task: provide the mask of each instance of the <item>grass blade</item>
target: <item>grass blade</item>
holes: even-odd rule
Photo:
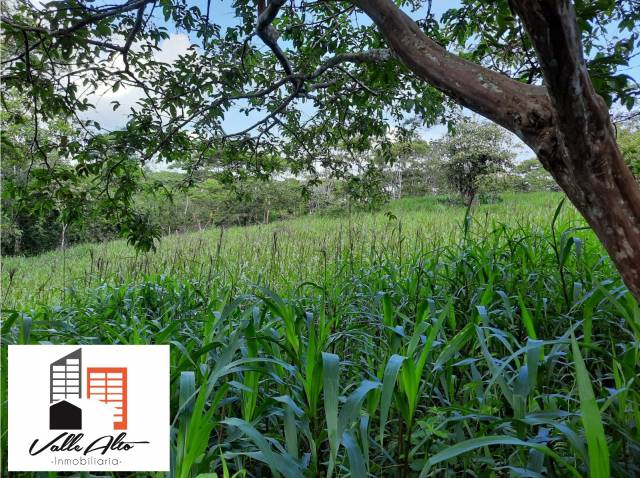
[[[334,467],[339,445],[338,438],[338,403],[339,357],[334,354],[322,352],[323,366],[324,404],[328,438],[330,447],[330,458],[327,473],[327,478],[331,478]]]
[[[398,373],[405,357],[394,354],[389,360],[385,369],[383,377],[381,402],[380,417],[380,432],[379,439],[381,446],[383,442],[384,432],[389,411],[392,397],[396,382]]]
[[[573,333],[571,339],[573,358],[575,364],[583,426],[585,431],[589,461],[589,474],[590,478],[608,478],[610,475],[609,452],[599,408],[597,404],[591,383],[591,379],[587,370],[578,345]]]
[[[347,451],[350,467],[351,477],[356,478],[366,478],[367,474],[363,455],[359,447],[355,438],[350,430],[346,430],[342,436],[342,442]]]
[[[526,442],[517,438],[508,436],[487,436],[470,439],[449,447],[433,456],[428,459],[420,475],[420,478],[425,478],[433,466],[444,461],[450,460],[460,455],[476,449],[488,446],[499,445],[522,446],[537,450],[554,459],[565,467],[574,477],[581,478],[580,473],[572,466],[564,460],[557,454],[547,447],[538,443]]]

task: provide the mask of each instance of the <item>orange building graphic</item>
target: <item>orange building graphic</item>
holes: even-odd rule
[[[91,399],[95,399],[107,404],[113,404],[116,408],[114,415],[114,430],[121,430],[127,429],[127,367],[87,367],[87,398]]]

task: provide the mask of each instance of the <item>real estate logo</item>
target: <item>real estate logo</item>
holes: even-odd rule
[[[82,399],[82,349],[80,348],[50,364],[50,430],[77,430],[82,429],[82,409],[67,400],[71,398]],[[91,367],[86,369],[86,388],[87,398],[92,398],[106,404],[111,403],[115,405],[114,421],[114,430],[127,430],[127,367]]]
[[[9,424],[8,449],[9,471],[169,471],[169,346],[72,346],[30,345],[25,346],[9,346],[8,420]]]

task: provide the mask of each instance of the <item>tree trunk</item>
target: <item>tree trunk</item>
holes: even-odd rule
[[[461,196],[463,201],[463,204],[467,207],[471,206],[472,205],[475,198],[475,190],[470,188],[462,188],[460,191]]]
[[[607,105],[593,88],[584,59],[580,35],[572,3],[568,1],[544,1],[518,0],[513,2],[535,46],[554,111],[555,132],[537,150],[538,157],[588,222],[607,250],[631,292],[640,301],[640,189],[624,161],[617,144]]]
[[[511,0],[533,42],[544,75],[545,87],[521,83],[450,53],[427,37],[412,19],[389,0],[351,0],[372,19],[397,57],[415,74],[466,107],[517,134],[534,152],[587,221],[603,244],[632,294],[640,302],[640,188],[623,160],[617,145],[605,103],[595,91],[589,77],[583,55],[580,34],[572,4],[569,0]]]
[[[67,223],[62,223],[62,226],[60,238],[60,249],[64,251],[66,248],[66,235]]]

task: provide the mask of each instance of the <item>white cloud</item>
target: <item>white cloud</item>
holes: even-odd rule
[[[83,118],[97,121],[105,128],[111,130],[118,129],[124,126],[133,107],[143,94],[140,89],[130,85],[122,86],[114,92],[111,84],[106,84],[94,92],[87,94],[87,100],[96,107],[86,113]],[[167,39],[160,42],[159,49],[155,55],[155,60],[171,64],[187,51],[190,45],[190,41],[187,35],[174,33]],[[114,68],[124,68],[123,60],[119,55],[113,64]],[[121,105],[117,110],[113,110],[113,101],[118,101]]]
[[[171,63],[175,62],[180,56],[186,52],[191,44],[189,37],[185,34],[175,33],[170,35],[170,38],[162,41],[159,45],[160,50],[156,53],[156,60]]]

